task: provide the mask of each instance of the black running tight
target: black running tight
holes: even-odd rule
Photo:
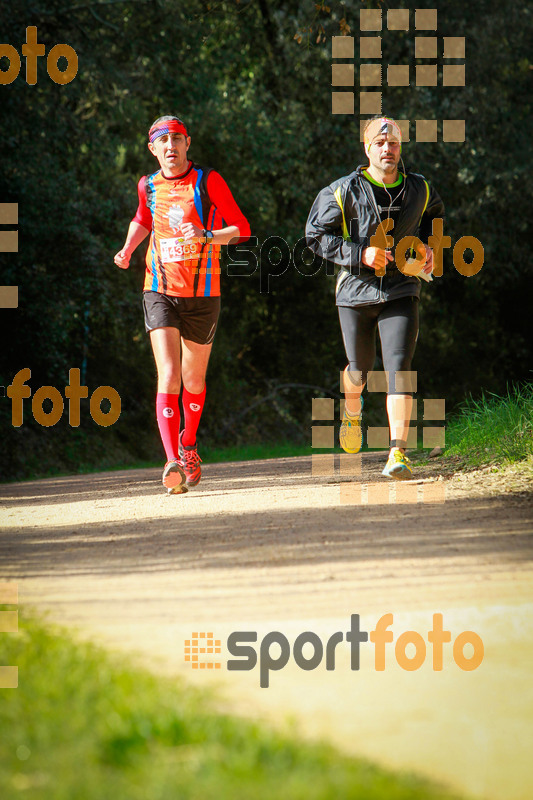
[[[362,372],[362,382],[366,383],[368,372],[373,369],[376,353],[376,329],[379,330],[384,370],[389,373],[389,394],[414,394],[405,390],[412,388],[402,380],[396,388],[396,371],[410,371],[418,334],[418,298],[410,296],[370,306],[338,308],[340,323],[350,372]]]

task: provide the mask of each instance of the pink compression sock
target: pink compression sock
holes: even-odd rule
[[[161,437],[166,454],[167,460],[175,459],[179,458],[178,446],[179,442],[180,419],[179,394],[158,393],[156,400],[156,413],[158,425]]]
[[[200,394],[193,394],[183,388],[182,400],[184,415],[184,431],[182,435],[182,444],[185,446],[195,445],[197,431],[204,405],[206,393],[206,385]]]

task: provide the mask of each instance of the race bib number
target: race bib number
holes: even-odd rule
[[[179,238],[168,238],[159,240],[162,262],[177,262],[182,261],[196,257],[197,253],[196,247],[196,243],[188,243]]]

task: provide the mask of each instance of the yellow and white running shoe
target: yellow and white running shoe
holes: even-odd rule
[[[361,397],[361,413],[354,417],[349,416],[345,409],[339,433],[339,439],[342,449],[347,453],[357,453],[361,450],[362,444],[362,428],[361,424],[362,420],[363,399]]]
[[[412,478],[412,470],[409,465],[410,461],[405,454],[400,448],[395,447],[391,449],[387,463],[382,472],[382,475],[397,480],[407,480]]]

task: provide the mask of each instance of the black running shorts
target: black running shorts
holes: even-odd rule
[[[173,327],[178,329],[182,338],[199,344],[210,344],[214,340],[221,303],[220,297],[174,297],[151,291],[144,291],[143,296],[143,303],[146,332],[163,327]]]

